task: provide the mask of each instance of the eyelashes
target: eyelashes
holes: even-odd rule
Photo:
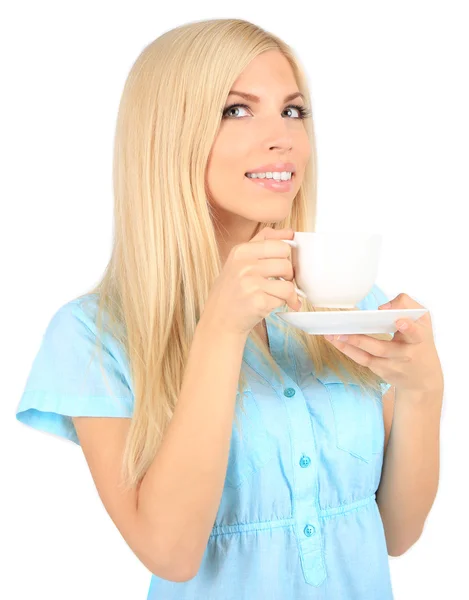
[[[286,109],[291,108],[298,110],[300,116],[296,118],[299,120],[306,119],[312,115],[311,110],[301,105],[291,104],[286,107]],[[227,107],[223,110],[222,117],[232,119],[238,117],[227,116],[228,111],[236,107],[241,107],[249,110],[249,106],[245,104],[241,103],[235,103]]]

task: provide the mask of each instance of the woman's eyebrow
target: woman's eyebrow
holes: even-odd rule
[[[259,97],[252,94],[234,90],[231,90],[228,95],[237,95],[251,101],[256,103],[260,101]],[[301,97],[304,102],[304,95],[299,91],[288,95],[285,97],[284,102],[290,101],[297,97]]]

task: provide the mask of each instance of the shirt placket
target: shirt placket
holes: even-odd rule
[[[266,319],[266,323],[272,356],[281,370],[284,380],[284,385],[278,380],[269,365],[258,355],[254,356],[250,339],[246,345],[245,356],[246,362],[260,374],[272,387],[284,404],[285,413],[288,419],[288,427],[292,450],[293,488],[293,516],[294,526],[299,545],[300,560],[305,581],[312,585],[319,586],[327,576],[325,564],[323,532],[321,528],[318,487],[318,456],[314,433],[306,401],[301,389],[289,375],[296,372],[293,356],[289,348],[289,354],[285,356],[283,335],[271,320],[277,317],[269,315]]]

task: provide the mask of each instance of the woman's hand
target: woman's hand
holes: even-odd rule
[[[398,330],[390,341],[378,340],[364,334],[356,334],[348,335],[346,340],[340,341],[345,336],[323,336],[337,348],[357,363],[368,368],[399,390],[426,391],[438,389],[443,390],[444,384],[443,375],[440,362],[434,342],[430,313],[428,312],[417,320],[403,319],[396,321]],[[378,306],[380,310],[392,309],[425,308],[405,293],[401,293],[388,303]]]
[[[295,290],[293,268],[291,260],[291,247],[283,239],[293,239],[294,235],[293,229],[276,230],[270,227],[265,227],[249,241],[237,245],[232,248],[221,272],[215,281],[205,304],[202,319],[213,324],[218,328],[245,335],[273,310],[287,303],[295,312],[301,308],[301,303]],[[270,277],[282,277],[284,280],[271,280]]]

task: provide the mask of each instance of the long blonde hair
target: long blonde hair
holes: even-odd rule
[[[102,333],[105,314],[106,328],[121,345],[129,362],[134,394],[134,409],[121,468],[125,488],[138,486],[155,456],[177,401],[193,336],[210,290],[222,268],[214,228],[214,221],[205,186],[206,166],[220,125],[223,107],[233,83],[252,60],[265,51],[278,50],[289,60],[300,91],[310,105],[310,97],[304,72],[289,46],[274,35],[249,22],[238,19],[216,19],[185,24],[165,33],[145,47],[130,70],[121,98],[115,132],[113,166],[114,212],[113,243],[111,257],[99,282],[88,294],[98,295],[97,330]],[[378,391],[383,380],[367,368],[361,366],[317,336],[286,326],[285,333],[298,341],[310,357],[318,375],[329,369],[341,378],[341,368],[349,374],[348,380],[366,389]],[[310,160],[290,214],[283,222],[259,223],[256,232],[267,226],[275,228],[291,227],[296,231],[315,231],[317,172],[315,137],[312,118],[304,121],[312,148]],[[281,379],[281,373],[262,343],[257,332],[252,330],[249,337]],[[238,388],[241,404],[247,377],[241,367]],[[301,310],[315,311],[306,300]],[[101,337],[98,332],[97,345],[101,347]]]

